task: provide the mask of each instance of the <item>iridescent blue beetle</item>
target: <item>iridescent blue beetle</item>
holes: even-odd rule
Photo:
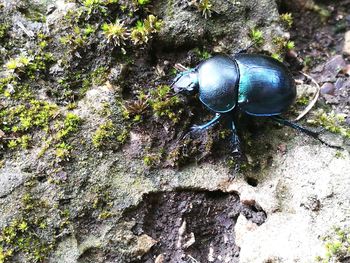
[[[231,116],[232,129],[233,133],[231,141],[234,152],[240,152],[239,141],[236,129],[235,121],[238,111],[255,116],[269,116],[275,121],[302,131],[316,138],[318,134],[302,127],[279,116],[283,112],[287,110],[293,103],[296,97],[296,88],[294,80],[290,72],[284,64],[268,56],[255,54],[236,54],[233,58],[223,55],[217,55],[202,62],[194,68],[181,73],[177,75],[172,84],[174,88],[175,92],[187,92],[198,91],[200,100],[207,108],[216,113],[215,117],[207,123],[199,126],[195,125],[192,129],[193,131],[206,129],[218,122],[225,115]]]

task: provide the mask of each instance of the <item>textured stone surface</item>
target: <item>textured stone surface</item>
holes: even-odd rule
[[[125,217],[131,211],[137,211],[149,193],[176,192],[199,193],[228,192],[238,196],[236,201],[261,213],[266,213],[267,221],[258,226],[252,221],[249,213],[244,214],[248,219],[238,212],[219,224],[233,226],[238,218],[235,237],[226,237],[241,248],[240,256],[236,252],[229,259],[217,259],[228,263],[233,257],[242,262],[309,262],[324,252],[321,238],[335,226],[342,226],[349,221],[350,198],[349,193],[349,153],[343,150],[336,151],[285,127],[279,129],[268,122],[267,129],[256,132],[250,142],[252,151],[247,152],[249,163],[253,168],[251,172],[232,174],[225,159],[228,156],[216,156],[210,162],[190,163],[178,170],[170,168],[151,169],[144,164],[141,155],[131,159],[130,152],[142,151],[142,140],[148,140],[141,128],[132,131],[126,144],[116,149],[100,150],[92,146],[91,138],[98,126],[106,121],[100,112],[105,110],[106,103],[112,105],[110,111],[120,113],[121,107],[116,102],[116,97],[123,95],[119,86],[107,83],[91,86],[72,112],[83,118],[81,128],[74,139],[75,147],[71,159],[59,165],[46,157],[38,158],[39,148],[6,152],[0,173],[0,227],[9,226],[14,218],[27,219],[27,205],[35,206],[34,219],[43,216],[45,225],[37,231],[42,237],[54,240],[53,251],[48,257],[47,262],[73,263],[98,262],[140,262],[160,240],[143,232],[135,218]],[[195,7],[183,1],[158,1],[153,3],[154,12],[164,20],[164,27],[158,37],[154,39],[153,47],[167,48],[171,51],[194,48],[200,44],[215,43],[217,50],[232,53],[250,44],[249,33],[251,29],[257,27],[261,30],[266,41],[262,49],[273,51],[271,39],[274,34],[282,36],[283,32],[277,22],[278,16],[275,0],[228,1],[214,0],[212,18],[206,20]],[[75,4],[66,4],[57,0],[57,9],[47,17],[47,26],[54,31],[65,13],[76,8]],[[191,256],[185,248],[197,246],[190,232],[187,236],[178,232],[187,241],[180,252]],[[203,251],[204,260],[214,261],[220,254],[213,250]],[[336,63],[327,69],[326,76],[333,79],[339,72]],[[62,70],[58,62],[49,69],[53,78]],[[38,23],[27,20],[22,23],[29,29],[37,30]],[[27,36],[16,26],[11,33],[18,34],[19,40]],[[186,211],[191,209],[191,204],[185,204],[189,206],[181,210],[182,218],[186,218]],[[12,262],[25,262],[21,254],[13,258]],[[153,259],[161,263],[167,255],[160,254]],[[23,197],[29,194],[31,204],[23,203]],[[201,227],[192,226],[194,237],[202,236],[195,233]],[[200,233],[213,238],[217,234],[206,229],[209,233]],[[6,8],[16,8],[11,1],[6,1]],[[123,119],[115,117],[115,127],[121,124]],[[156,223],[146,220],[147,224],[152,228]],[[129,90],[138,83],[127,83]],[[176,207],[181,207],[183,200],[177,200]],[[73,53],[72,64],[79,54]],[[258,154],[252,153],[255,149],[262,149]],[[338,146],[343,146],[344,141],[340,139]],[[146,63],[141,59],[133,63]],[[36,222],[28,222],[33,228]],[[121,78],[117,76],[115,82],[119,82]],[[45,3],[40,9],[47,8]],[[132,77],[130,72],[125,78]],[[338,56],[337,61],[343,62]]]
[[[178,1],[157,1],[154,4],[155,12],[164,20],[164,27],[158,37],[158,43],[173,48],[184,46],[190,46],[194,47],[200,44],[207,44],[213,41],[217,44],[216,50],[228,53],[233,53],[252,45],[249,34],[253,28],[257,28],[262,31],[265,42],[264,48],[273,52],[274,47],[271,40],[274,36],[283,35],[284,33],[278,22],[279,16],[275,1],[267,0],[259,1],[255,0],[245,1],[236,1],[232,2],[223,0],[217,0],[211,1],[212,5],[212,18],[205,19],[199,11],[195,4],[189,5],[190,2]]]
[[[321,237],[326,236],[335,226],[346,227],[350,221],[350,196],[349,192],[350,178],[348,172],[350,168],[350,161],[348,152],[342,152],[343,158],[335,158],[336,151],[324,146],[312,144],[308,145],[300,145],[296,144],[278,163],[263,183],[257,186],[253,193],[246,194],[246,198],[254,199],[263,206],[268,215],[267,221],[258,228],[248,229],[242,234],[240,262],[264,262],[277,257],[282,262],[313,262],[316,256],[324,256],[324,247]]]

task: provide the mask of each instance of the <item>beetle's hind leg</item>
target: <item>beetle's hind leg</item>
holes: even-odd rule
[[[319,133],[312,131],[293,122],[285,119],[277,115],[275,116],[271,116],[270,118],[276,122],[277,122],[286,126],[288,126],[295,129],[300,131],[316,139],[319,139]]]
[[[271,116],[272,119],[277,122],[284,125],[291,127],[304,133],[318,140],[325,145],[332,148],[338,149],[342,149],[341,147],[335,146],[328,143],[322,139],[320,138],[320,134],[321,133],[312,131],[293,122],[285,119],[277,115],[278,116]]]
[[[191,127],[191,132],[195,132],[204,130],[209,128],[216,124],[221,119],[222,115],[220,113],[216,113],[215,117],[213,119],[206,123],[202,125],[195,125]]]

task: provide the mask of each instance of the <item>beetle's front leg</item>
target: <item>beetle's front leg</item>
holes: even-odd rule
[[[220,113],[216,113],[215,117],[213,119],[206,123],[202,125],[195,125],[191,127],[191,132],[196,132],[204,130],[209,128],[214,125],[221,119],[222,115]]]
[[[240,146],[241,144],[237,131],[234,121],[232,119],[231,123],[232,135],[230,141],[230,145],[232,154],[238,156],[242,156],[241,146]]]

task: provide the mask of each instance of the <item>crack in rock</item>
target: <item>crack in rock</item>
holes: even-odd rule
[[[240,248],[236,245],[235,236],[235,225],[240,214],[244,215],[248,220],[258,225],[264,224],[266,218],[266,214],[260,206],[253,200],[246,200],[241,202],[238,194],[234,193],[227,193],[220,191],[201,191],[181,190],[183,191],[159,192],[146,194],[137,208],[124,214],[123,220],[136,222],[132,230],[133,234],[137,236],[148,235],[157,241],[152,248],[144,254],[141,258],[132,260],[132,262],[159,262],[175,262],[179,263],[192,262],[239,262],[239,254]]]

